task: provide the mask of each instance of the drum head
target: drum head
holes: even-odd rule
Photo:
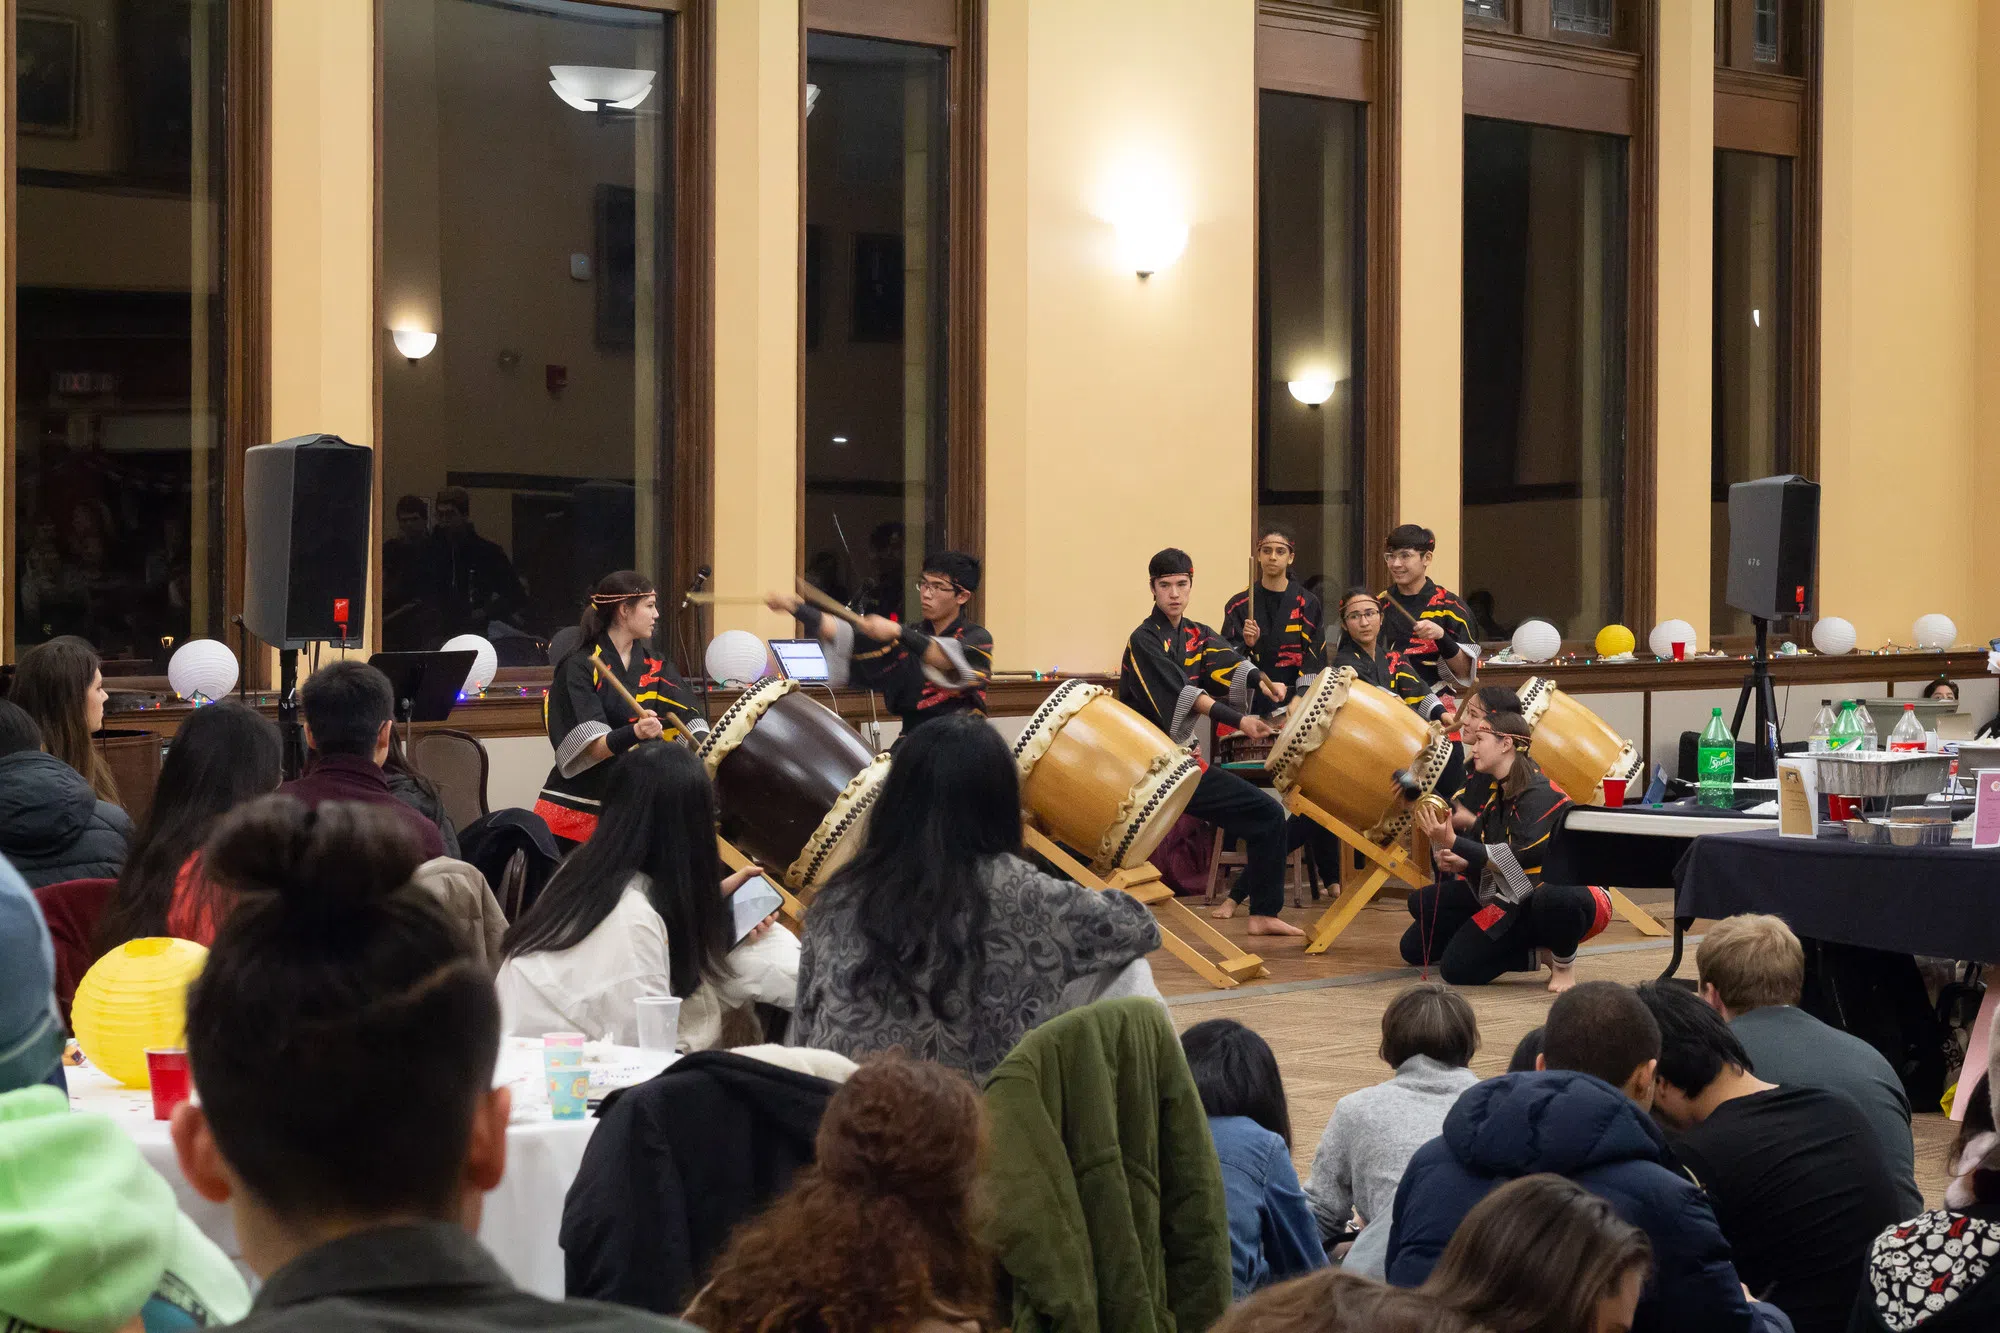
[[[796,682],[782,677],[769,677],[745,689],[716,722],[697,751],[712,780],[720,763],[749,735],[765,712],[782,698],[798,689]]]
[[[850,859],[865,839],[869,814],[885,780],[891,762],[888,755],[880,755],[852,779],[807,842],[799,857],[784,872],[783,879],[795,892],[809,896],[830,879]]]
[[[1356,675],[1351,667],[1319,671],[1295,696],[1290,715],[1266,759],[1265,770],[1280,793],[1289,794],[1295,783],[1298,764],[1323,743],[1334,715],[1345,701]]]
[[[1093,700],[1109,693],[1100,687],[1078,678],[1060,683],[1036,710],[1014,744],[1013,751],[1021,781],[1027,781],[1039,760],[1045,755],[1066,723]]]

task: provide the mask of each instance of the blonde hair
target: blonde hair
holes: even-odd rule
[[[1715,987],[1723,1005],[1734,1014],[1769,1006],[1797,1005],[1802,997],[1804,977],[1804,952],[1800,942],[1783,920],[1774,915],[1746,914],[1726,918],[1709,929],[1695,954],[1700,981]]]

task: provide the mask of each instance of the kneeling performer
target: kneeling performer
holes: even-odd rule
[[[1562,992],[1575,984],[1573,964],[1578,944],[1600,932],[1609,921],[1610,899],[1601,888],[1542,883],[1541,870],[1549,840],[1568,801],[1527,754],[1530,727],[1518,713],[1496,713],[1468,741],[1473,765],[1488,781],[1470,827],[1459,833],[1450,818],[1419,807],[1418,830],[1431,841],[1437,881],[1408,900],[1415,921],[1401,940],[1402,957],[1413,967],[1438,963],[1443,980],[1452,985],[1483,985],[1508,972],[1551,967],[1550,992]]]
[[[1190,743],[1199,715],[1238,729],[1253,739],[1267,739],[1274,731],[1262,718],[1246,715],[1254,688],[1273,702],[1282,702],[1288,691],[1241,657],[1210,628],[1183,616],[1192,590],[1192,560],[1185,552],[1170,547],[1152,557],[1148,575],[1156,609],[1131,635],[1122,658],[1118,699],[1160,727],[1178,746]],[[1288,853],[1286,811],[1272,796],[1218,765],[1208,765],[1185,812],[1219,826],[1226,840],[1246,842],[1248,860],[1235,889],[1250,902],[1249,934],[1301,936],[1304,932],[1282,920],[1284,864]]]

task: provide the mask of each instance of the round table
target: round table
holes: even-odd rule
[[[499,1185],[485,1197],[479,1238],[520,1287],[556,1300],[565,1294],[564,1262],[558,1240],[564,1201],[597,1121],[595,1116],[557,1122],[549,1112],[539,1038],[504,1038],[493,1082],[512,1088],[514,1100],[505,1173]],[[87,1066],[65,1070],[73,1111],[106,1114],[123,1128],[145,1158],[172,1186],[181,1208],[241,1268],[240,1252],[228,1207],[209,1202],[194,1191],[181,1172],[166,1122],[153,1119],[150,1091],[125,1088],[99,1069]],[[676,1058],[665,1053],[592,1042],[586,1046],[585,1062],[591,1069],[593,1096],[652,1077]]]

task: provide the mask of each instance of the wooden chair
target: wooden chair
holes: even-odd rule
[[[463,831],[489,813],[486,793],[490,760],[477,736],[457,730],[440,728],[419,733],[409,744],[408,755],[411,768],[437,786],[443,804],[455,828]]]
[[[1224,869],[1240,869],[1247,865],[1247,853],[1226,846],[1224,833],[1218,828],[1215,835],[1204,899],[1205,904],[1213,905],[1219,902],[1224,890]],[[1292,850],[1286,860],[1285,883],[1290,906],[1305,907],[1315,888],[1310,879],[1311,873],[1305,857],[1306,848],[1302,846]]]

